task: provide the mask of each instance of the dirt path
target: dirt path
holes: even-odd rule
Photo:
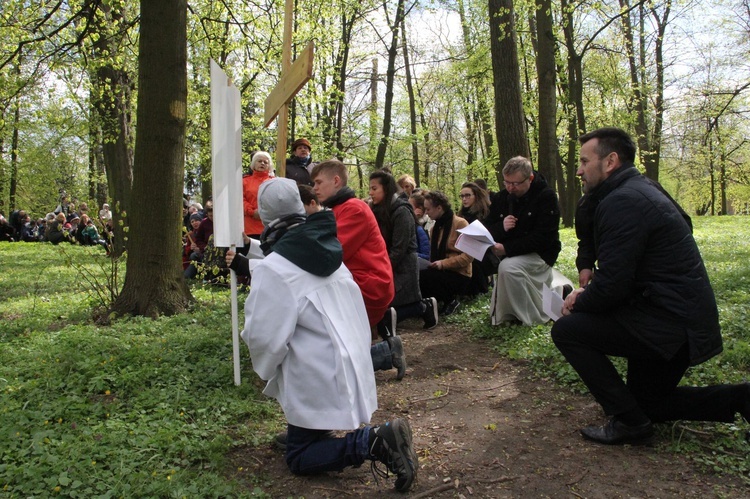
[[[419,457],[419,476],[408,497],[472,497],[493,498],[516,497],[583,497],[587,498],[644,497],[737,497],[750,495],[739,481],[702,473],[681,456],[648,447],[605,447],[584,441],[577,432],[580,427],[604,421],[603,413],[590,397],[574,395],[543,382],[529,380],[526,371],[520,364],[498,357],[486,343],[468,339],[468,335],[449,326],[438,326],[434,331],[424,332],[416,322],[407,321],[400,330],[410,366],[402,382],[395,381],[392,372],[377,373],[379,409],[372,420],[376,424],[395,417],[408,418],[413,430],[415,447]],[[274,497],[406,497],[392,490],[393,478],[376,483],[367,464],[359,468],[317,477],[294,477],[287,469],[281,452],[268,445],[240,450],[231,456],[232,469],[243,469],[236,477],[242,480],[254,475],[260,488]]]

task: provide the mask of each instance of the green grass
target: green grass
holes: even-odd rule
[[[243,497],[262,495],[259,490],[249,491],[226,478],[224,458],[231,447],[267,441],[283,420],[276,404],[259,393],[262,386],[251,369],[248,356],[243,349],[243,385],[235,388],[233,382],[229,291],[194,289],[198,304],[190,313],[154,321],[141,318],[121,319],[106,327],[96,326],[90,317],[97,300],[88,294],[79,274],[68,263],[69,257],[96,272],[98,255],[89,248],[65,246],[67,257],[52,245],[1,243],[0,252],[0,380],[0,496],[7,497]]]
[[[260,478],[254,491],[232,480],[226,457],[233,448],[270,441],[284,421],[276,403],[261,395],[262,384],[252,371],[246,348],[242,349],[243,383],[239,388],[233,385],[229,291],[222,288],[193,288],[196,304],[189,313],[160,319],[122,318],[107,326],[96,326],[91,315],[100,302],[75,267],[103,275],[107,261],[98,248],[56,247],[46,244],[0,243],[0,497],[263,497]],[[691,370],[685,382],[697,384],[745,380],[750,364],[750,334],[747,330],[750,268],[750,219],[746,217],[696,218],[696,235],[717,294],[725,342],[725,354]],[[500,328],[489,326],[488,297],[472,303],[450,321],[470,328],[477,337],[489,338],[498,354],[526,362],[541,380],[552,381],[581,392],[585,389],[549,339],[549,326]],[[746,423],[736,425],[680,424],[662,429],[665,452],[683,452],[710,471],[748,477],[748,466],[743,460],[750,448],[743,438]],[[563,230],[564,247],[558,266],[568,277],[575,277],[575,242],[572,230]]]
[[[695,236],[704,259],[717,299],[724,342],[724,353],[705,363],[690,369],[683,380],[685,385],[699,385],[750,381],[748,373],[750,364],[750,217],[745,216],[726,217],[697,217],[693,219]],[[549,325],[530,327],[525,326],[493,327],[489,321],[489,297],[482,297],[475,300],[449,321],[471,329],[475,337],[488,339],[498,354],[526,362],[541,381],[553,381],[581,394],[587,390],[575,372],[559,353],[549,337]],[[672,452],[683,452],[712,472],[733,474],[750,483],[750,464],[746,460],[750,447],[744,436],[749,426],[738,416],[737,424],[689,423],[680,422],[670,427],[661,427],[665,450]],[[572,229],[561,230],[563,248],[556,266],[576,284],[578,278],[575,263],[576,238]],[[615,359],[616,366],[624,373],[623,359]]]

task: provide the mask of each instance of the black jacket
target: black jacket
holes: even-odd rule
[[[576,267],[579,272],[584,269],[595,269],[596,256],[594,238],[594,216],[599,200],[588,195],[584,195],[579,200],[576,208],[575,217],[575,230],[578,241],[578,245],[576,261]],[[692,231],[692,221],[690,217],[682,208],[657,181],[644,177],[645,181],[649,182],[670,200],[675,206]],[[632,164],[623,165],[629,168]]]
[[[554,265],[561,249],[559,234],[560,213],[557,195],[540,173],[534,171],[534,178],[527,193],[519,198],[512,197],[506,189],[491,195],[490,213],[485,224],[496,242],[504,244],[507,257],[536,253],[550,266]],[[515,228],[508,232],[503,229],[503,219],[510,214],[518,219]]]
[[[299,185],[306,185],[313,186],[314,184],[311,179],[310,172],[307,167],[311,164],[311,157],[304,160],[296,156],[292,156],[285,161],[285,176],[295,181]]]
[[[692,365],[696,365],[721,352],[722,344],[716,303],[706,270],[690,227],[672,200],[665,195],[632,165],[623,165],[589,194],[596,204],[593,223],[594,242],[598,268],[594,279],[576,299],[574,312],[609,313],[632,334],[651,347],[667,360],[671,359],[687,341]]]

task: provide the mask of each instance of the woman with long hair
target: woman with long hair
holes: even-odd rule
[[[397,321],[410,317],[421,316],[425,318],[425,329],[436,326],[436,320],[430,320],[436,316],[437,307],[434,298],[423,300],[420,292],[415,220],[411,205],[406,201],[398,197],[396,183],[392,175],[384,171],[375,171],[370,176],[369,192],[371,199],[371,206],[387,248],[394,276],[395,295],[391,305],[396,311]],[[427,313],[432,314],[428,319]]]
[[[442,314],[447,315],[454,313],[460,304],[458,297],[464,294],[472,276],[472,257],[458,249],[455,245],[459,235],[458,230],[468,226],[466,220],[454,214],[450,202],[445,194],[439,191],[430,191],[425,194],[425,212],[436,222],[430,232],[431,247],[430,252],[430,263],[428,267],[420,272],[420,287],[423,295],[435,296],[438,301],[443,303]]]
[[[465,182],[462,186],[459,195],[461,201],[462,207],[458,215],[470,223],[476,220],[479,220],[484,224],[490,212],[490,201],[488,192],[483,189],[473,182]]]
[[[462,186],[459,195],[461,201],[462,207],[458,215],[470,223],[478,220],[484,225],[490,213],[490,202],[489,193],[474,182],[465,182]],[[490,251],[484,260],[472,260],[472,275],[471,280],[467,288],[467,294],[470,296],[487,293],[489,289],[489,280],[488,276],[496,272],[498,261]]]

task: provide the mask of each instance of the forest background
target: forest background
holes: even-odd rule
[[[571,226],[580,188],[577,178],[577,136],[600,126],[620,126],[638,139],[638,165],[645,174],[660,181],[692,215],[746,213],[750,210],[748,94],[750,87],[750,0],[573,2],[490,0],[483,2],[466,1],[294,0],[293,53],[315,41],[314,77],[291,102],[289,138],[308,137],[316,161],[336,156],[350,165],[354,185],[363,195],[366,176],[378,167],[413,175],[422,187],[444,190],[453,198],[462,182],[483,176],[497,190],[499,169],[509,157],[527,155],[559,193],[564,225]],[[107,200],[114,207],[116,255],[128,250],[129,269],[121,298],[114,308],[120,312],[153,315],[182,310],[192,297],[179,278],[179,255],[169,256],[179,239],[181,197],[186,195],[203,202],[211,196],[209,59],[217,60],[241,91],[244,165],[255,150],[275,150],[275,126],[263,127],[263,102],[280,77],[284,4],[279,1],[206,1],[61,0],[33,3],[23,0],[6,0],[0,12],[0,211],[24,208],[37,217],[53,210],[62,191],[96,209]]]

